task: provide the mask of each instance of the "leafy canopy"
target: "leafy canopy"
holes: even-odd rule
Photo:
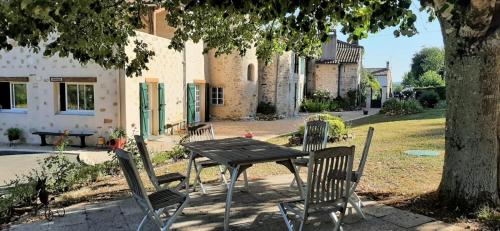
[[[242,55],[252,47],[256,46],[258,58],[269,61],[273,54],[285,51],[293,51],[303,57],[319,57],[321,50],[321,44],[328,40],[328,35],[335,27],[340,25],[343,33],[348,34],[351,40],[359,40],[366,37],[369,32],[373,33],[390,26],[398,26],[398,29],[394,32],[396,36],[403,35],[410,36],[416,33],[414,25],[416,17],[409,8],[412,0],[389,0],[385,1],[373,0],[325,1],[318,0],[302,1],[268,0],[254,0],[250,1],[240,0],[187,0],[183,1],[175,0],[163,3],[164,7],[170,12],[167,17],[168,23],[177,29],[170,47],[180,51],[187,40],[205,41],[207,45],[205,51],[216,48],[216,55],[234,52],[236,49]]]
[[[143,27],[140,17],[149,9],[142,1],[112,0],[53,0],[49,1],[35,0],[6,0],[0,2],[0,50],[11,50],[14,45],[30,48],[33,52],[42,52],[46,56],[58,55],[62,57],[71,56],[83,64],[93,61],[105,68],[125,68],[127,75],[139,75],[142,69],[146,69],[146,64],[154,53],[148,50],[146,44],[140,41],[133,41],[135,57],[131,59],[125,54],[125,48],[129,42],[129,38],[135,35],[135,29]]]
[[[403,78],[403,85],[408,86],[417,86],[421,87],[430,86],[437,86],[444,85],[443,77],[444,73],[445,62],[444,58],[444,50],[436,47],[430,48],[424,48],[415,54],[412,59],[411,69],[410,72],[406,73]],[[422,78],[425,76],[425,80]]]
[[[170,25],[177,28],[170,47],[177,50],[182,50],[185,42],[191,39],[196,42],[203,41],[207,44],[205,51],[215,49],[217,55],[237,51],[243,55],[252,47],[257,47],[257,57],[269,61],[273,54],[292,50],[301,56],[319,57],[321,44],[328,39],[328,35],[335,26],[341,26],[342,32],[348,34],[353,41],[367,37],[369,32],[373,33],[390,26],[399,28],[394,32],[396,36],[403,35],[410,36],[416,33],[414,25],[416,17],[409,8],[412,0],[358,0],[336,1],[315,0],[303,1],[271,0],[137,0],[54,0],[50,1],[34,0],[0,0],[0,50],[10,50],[15,45],[27,47],[36,52],[42,52],[47,56],[58,55],[63,58],[71,56],[83,64],[92,61],[106,68],[125,68],[127,75],[139,75],[154,54],[143,41],[132,41],[136,30],[144,27],[140,16],[146,16],[154,7],[164,7],[168,10],[167,20]],[[124,49],[129,43],[133,43],[135,56],[128,57]]]

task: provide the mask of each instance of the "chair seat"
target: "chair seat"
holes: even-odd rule
[[[186,178],[185,176],[181,174],[176,172],[177,173],[168,173],[164,175],[158,176],[157,177],[158,182],[160,185],[163,184],[169,183],[177,181],[182,181]]]
[[[186,199],[186,196],[176,191],[168,189],[165,189],[158,191],[148,195],[148,197],[151,203],[152,207],[156,210],[170,206],[175,205],[182,202]]]
[[[339,199],[335,201],[323,202],[315,204],[309,204],[309,213],[313,213],[319,211],[342,211],[344,210],[343,199]],[[300,200],[294,200],[282,202],[284,204],[285,208],[289,209],[295,213],[299,213],[297,215],[301,216],[300,211],[304,211],[304,203],[305,203],[304,199]]]
[[[204,160],[198,161],[196,163],[203,168],[212,167],[220,165],[220,164],[212,160],[206,159],[208,160]]]
[[[295,160],[295,162],[294,162],[296,166],[305,167],[307,167],[309,162],[309,159],[307,158],[302,158]]]

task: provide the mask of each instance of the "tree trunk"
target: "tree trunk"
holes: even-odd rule
[[[442,179],[440,187],[440,196],[445,203],[465,209],[473,208],[483,204],[500,205],[499,195],[500,179],[500,56],[500,38],[493,36],[486,38],[477,38],[477,41],[483,41],[470,46],[465,44],[471,44],[470,39],[458,37],[456,33],[450,34],[443,33],[445,42],[446,78],[446,96],[448,106],[446,120],[446,152]],[[446,26],[442,23],[443,31],[446,31]]]

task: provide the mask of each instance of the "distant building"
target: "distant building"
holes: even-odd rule
[[[371,107],[381,107],[386,100],[392,96],[393,87],[391,70],[390,65],[390,64],[387,60],[386,65],[386,67],[380,68],[366,68],[367,71],[373,75],[377,79],[381,86],[381,88],[380,92],[376,94],[372,91],[371,103]]]
[[[328,91],[334,97],[347,97],[347,93],[350,91],[357,91],[359,88],[361,78],[362,60],[364,48],[356,43],[348,43],[343,41],[337,40],[336,34],[332,33],[330,36],[330,40],[322,45],[322,56],[318,59],[313,59],[308,61],[307,82],[307,94],[311,94],[319,90]]]

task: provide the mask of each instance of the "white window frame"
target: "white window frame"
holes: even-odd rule
[[[65,105],[66,111],[61,111],[61,114],[75,114],[90,115],[94,115],[95,113],[95,84],[91,83],[70,82],[67,82],[63,85],[65,85]],[[91,85],[94,93],[94,110],[76,110],[68,109],[68,98],[69,100],[68,93],[68,85],[76,85],[77,87],[77,107],[80,108],[79,95],[79,86]]]
[[[25,85],[26,89],[27,101],[28,101],[28,86],[26,82],[18,82],[13,81],[9,82],[9,91],[10,105],[10,109],[3,109],[0,111],[5,112],[24,113],[26,113],[28,109],[27,107],[25,108],[16,108],[15,103],[15,94],[14,85],[17,84],[21,84]],[[27,103],[28,106],[28,102]]]
[[[225,102],[224,101],[224,87],[212,87],[211,89],[211,93],[210,95],[211,99],[210,101],[212,105],[217,106],[223,106]],[[216,97],[214,98],[214,89],[216,89]],[[222,103],[219,103],[219,99],[223,100],[222,101]],[[214,103],[214,99],[215,100],[216,103]],[[219,93],[223,92],[222,93],[222,94]],[[222,95],[222,97],[219,96]]]

